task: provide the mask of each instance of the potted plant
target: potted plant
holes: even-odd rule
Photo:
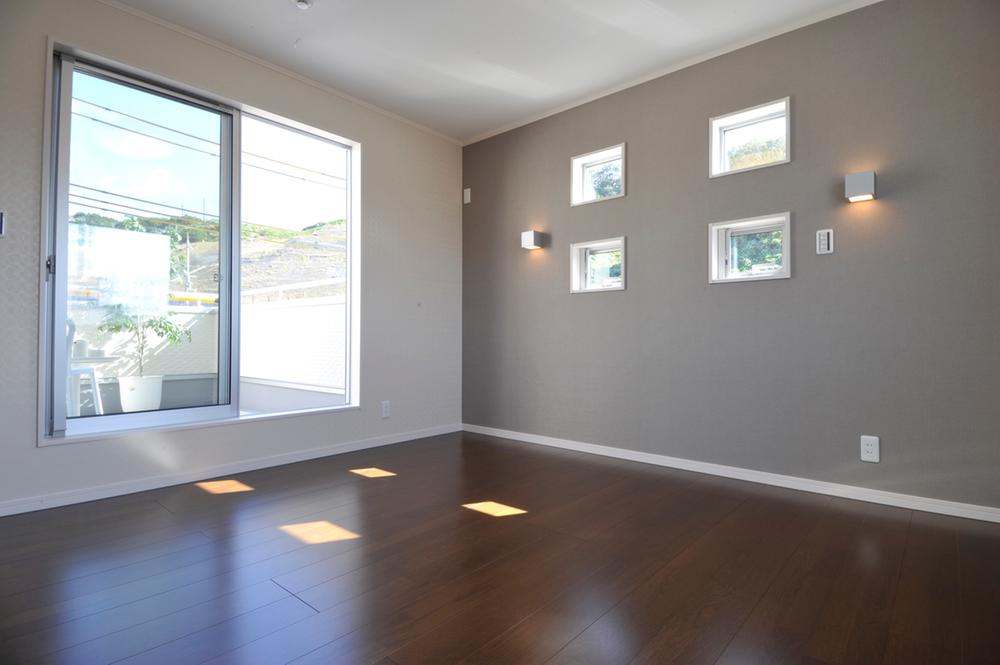
[[[148,350],[156,341],[161,340],[170,345],[178,344],[185,340],[191,342],[192,335],[190,331],[173,322],[167,316],[150,316],[134,313],[121,304],[111,306],[98,329],[102,333],[131,333],[133,345],[132,355],[136,363],[138,375],[118,377],[119,388],[122,410],[128,412],[159,410],[162,397],[162,375],[148,376],[144,375],[144,364]]]

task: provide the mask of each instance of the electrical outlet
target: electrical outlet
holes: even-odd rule
[[[862,435],[860,439],[860,458],[862,462],[880,463],[880,441],[879,437],[866,435]]]
[[[390,418],[391,414],[391,404],[389,400],[385,400],[381,402],[381,418],[385,419]]]

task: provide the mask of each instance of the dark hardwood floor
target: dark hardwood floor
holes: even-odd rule
[[[411,664],[665,663],[861,663],[1000,663],[1000,525],[920,513],[465,434],[455,434],[233,476],[222,488],[245,491],[214,494],[192,484],[0,519],[0,663],[322,664],[343,663]],[[523,514],[495,518],[462,505],[491,500],[524,510]],[[379,467],[397,475],[370,479],[350,472],[361,467]]]

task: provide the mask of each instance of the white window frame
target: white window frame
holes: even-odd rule
[[[713,284],[718,283],[731,283],[783,279],[791,278],[791,241],[790,230],[791,212],[785,212],[768,215],[714,223],[709,225],[709,282]],[[729,271],[731,238],[735,235],[764,232],[773,230],[782,230],[782,268],[766,274],[740,276]]]
[[[709,118],[709,134],[710,158],[709,177],[713,178],[786,164],[791,161],[791,107],[790,96]],[[785,120],[785,158],[766,163],[737,169],[726,169],[725,132],[778,118],[783,116]],[[783,104],[782,110],[754,116],[754,112],[777,104]],[[750,114],[750,117],[740,118],[745,114]]]
[[[570,263],[571,277],[570,292],[574,294],[583,293],[596,293],[612,291],[621,291],[626,289],[626,236],[612,238],[575,243],[570,246],[571,259]],[[595,287],[587,288],[587,258],[592,251],[605,251],[621,249],[621,286]]]
[[[626,194],[626,145],[624,142],[575,156],[571,158],[570,199],[571,207],[574,207],[623,198]],[[584,181],[583,174],[588,167],[621,160],[621,179],[622,185],[621,192],[612,196],[583,200]],[[600,156],[616,149],[620,152],[617,156],[605,157]]]
[[[360,253],[361,185],[361,143],[262,110],[208,94],[94,54],[48,40],[49,62],[46,67],[45,122],[43,142],[42,235],[39,281],[43,301],[39,310],[38,403],[38,447],[110,438],[136,431],[183,429],[246,420],[265,420],[306,414],[360,409]],[[68,361],[65,344],[57,343],[60,320],[65,327],[66,285],[61,273],[67,250],[64,231],[67,209],[69,132],[59,130],[70,126],[70,104],[60,102],[60,95],[71,94],[73,67],[80,67],[120,82],[220,112],[224,116],[222,217],[224,224],[220,231],[221,270],[229,284],[220,289],[219,373],[220,405],[117,414],[67,420],[64,377]],[[349,151],[347,230],[348,285],[346,313],[347,356],[345,360],[347,401],[344,405],[251,415],[239,414],[239,306],[241,145],[239,138],[240,119],[244,113],[340,144]],[[55,257],[54,274],[48,268],[50,257]]]

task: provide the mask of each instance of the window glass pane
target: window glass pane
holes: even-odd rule
[[[571,204],[576,205],[624,195],[625,190],[624,175],[624,145],[618,145],[574,157],[571,161]]]
[[[584,166],[584,200],[594,200],[622,194],[621,159],[614,161],[588,165]]]
[[[730,272],[737,276],[755,276],[773,273],[781,269],[783,260],[782,251],[782,231],[778,229],[759,232],[732,234],[730,238]]]
[[[241,412],[262,413],[340,405],[348,401],[348,230],[350,149],[337,143],[244,114],[241,127],[242,153],[241,295]]]
[[[786,156],[786,118],[783,116],[730,129],[724,130],[724,154],[728,170],[737,170],[784,160]]]
[[[221,150],[223,119],[219,113],[77,70],[74,74],[70,135],[67,285],[67,316],[66,344],[69,350],[67,416],[72,417],[220,404],[219,314]]]
[[[617,288],[622,286],[622,249],[606,249],[604,250],[587,250],[586,265],[586,288]]]

